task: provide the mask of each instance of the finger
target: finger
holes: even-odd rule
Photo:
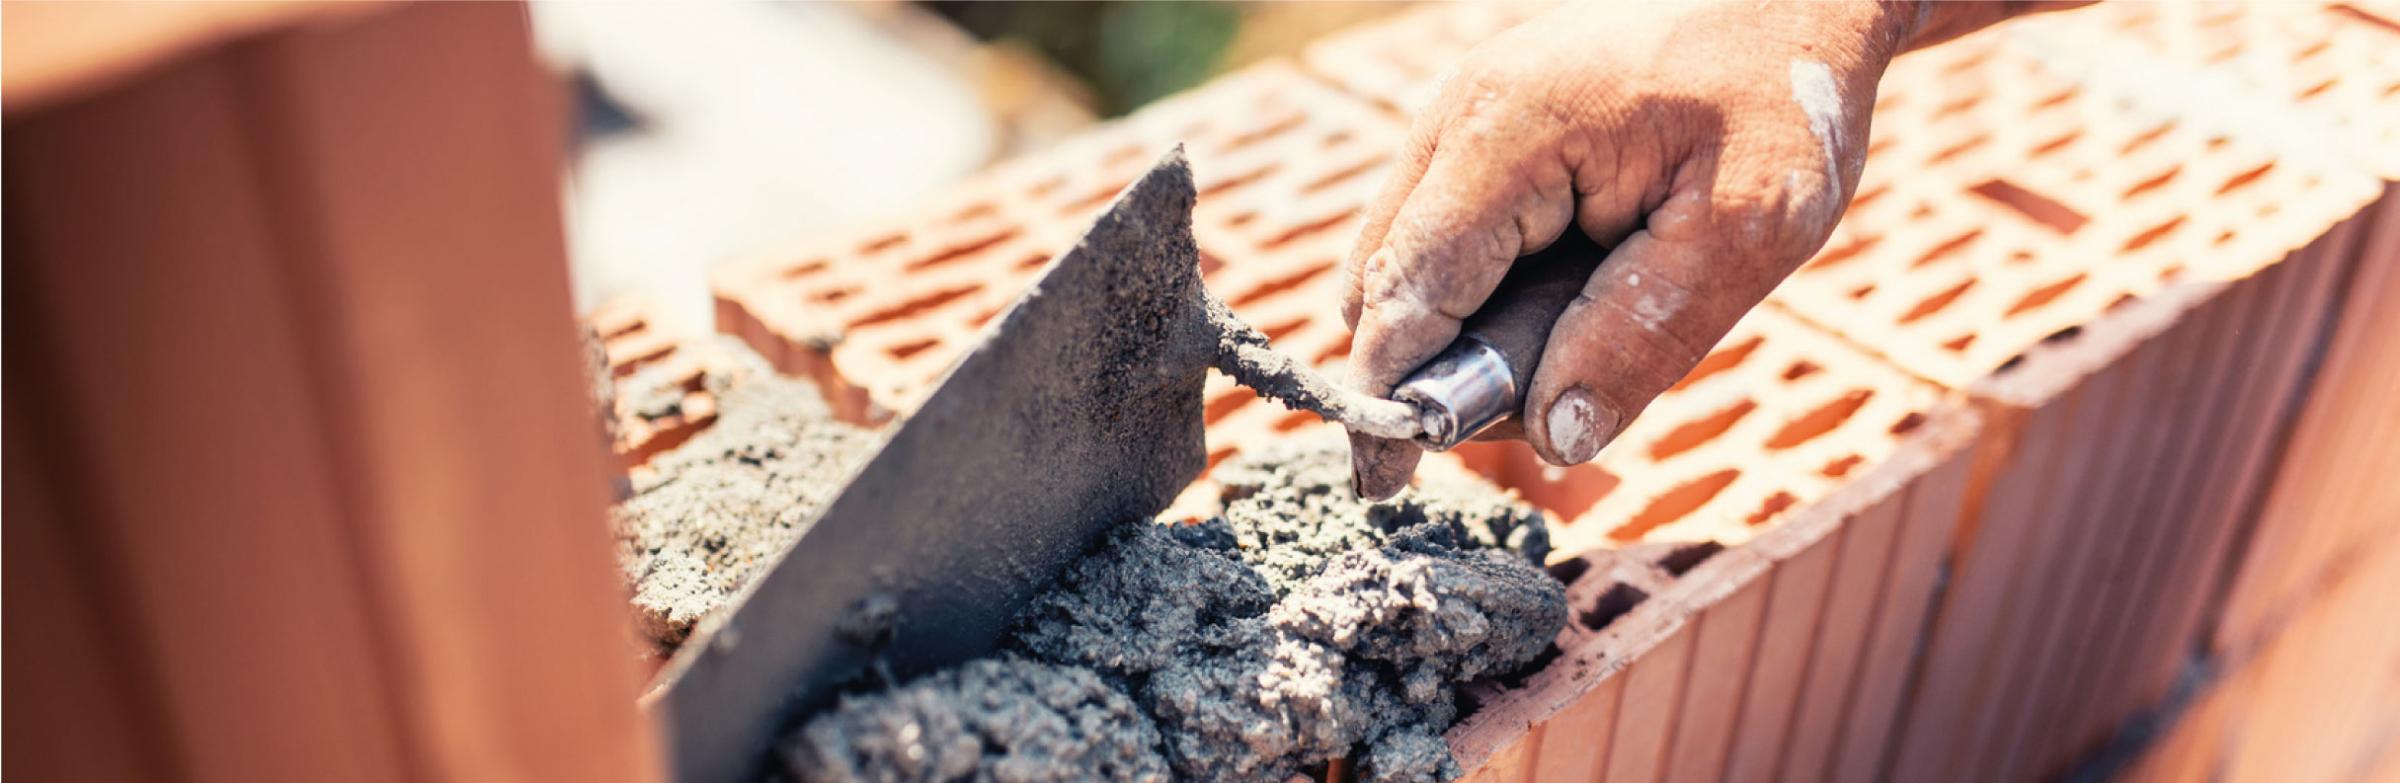
[[[1519,146],[1467,144],[1452,146],[1446,141],[1386,233],[1385,249],[1370,256],[1362,271],[1362,302],[1349,366],[1354,388],[1379,396],[1457,337],[1460,320],[1480,307],[1519,255],[1552,242],[1574,219],[1569,175],[1551,159],[1538,155],[1519,155]]]
[[[1419,120],[1404,143],[1397,162],[1365,210],[1360,233],[1343,266],[1343,290],[1342,313],[1346,326],[1355,329],[1363,306],[1363,272],[1369,257],[1383,250],[1386,235],[1393,219],[1422,178],[1431,160],[1439,125],[1429,113]]]
[[[1645,230],[1635,232],[1614,250],[1559,319],[1548,340],[1521,415],[1535,451],[1547,462],[1564,466],[1588,461],[1656,396],[1690,371],[1715,343],[1769,291],[1789,266],[1772,259],[1728,258],[1725,243],[1698,239],[1675,241]]]

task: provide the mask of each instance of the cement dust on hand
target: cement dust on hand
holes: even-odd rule
[[[1038,716],[1051,707],[1014,686],[977,688],[950,670],[875,696],[851,698],[807,723],[785,747],[789,771],[827,780],[897,780],[1114,778],[1132,767],[1114,749],[1150,741],[1177,780],[1278,781],[1333,758],[1356,758],[1365,781],[1438,781],[1461,774],[1441,735],[1455,719],[1454,685],[1522,667],[1541,653],[1567,621],[1564,588],[1538,567],[1549,548],[1542,516],[1472,477],[1429,474],[1423,486],[1382,503],[1361,502],[1347,491],[1348,463],[1337,440],[1237,459],[1218,470],[1223,513],[1197,525],[1128,521],[1018,616],[1001,661],[1086,673],[1123,696],[1142,719],[1091,725],[1076,741],[1027,746],[985,743],[971,766],[963,742],[936,775],[915,739],[996,711]],[[826,757],[852,760],[837,770],[817,762]],[[1109,771],[1090,765],[1109,758]]]
[[[841,488],[841,480],[872,454],[877,440],[874,433],[837,421],[814,384],[778,376],[746,349],[728,341],[725,350],[739,358],[736,370],[713,372],[705,379],[719,406],[718,421],[688,441],[659,455],[632,477],[629,496],[612,510],[620,565],[634,592],[634,607],[643,632],[665,651],[680,645],[698,619],[720,609],[799,537],[823,505]],[[644,393],[639,372],[626,383],[634,407],[677,404],[682,392]]]

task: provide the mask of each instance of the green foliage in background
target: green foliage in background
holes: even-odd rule
[[[1212,74],[1239,25],[1240,13],[1234,4],[1223,2],[935,2],[930,6],[985,40],[1013,39],[1025,42],[1092,85],[1100,113],[1117,116],[1157,98],[1200,83]]]

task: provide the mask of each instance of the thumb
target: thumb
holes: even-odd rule
[[[1776,265],[1727,259],[1721,244],[1702,240],[1669,242],[1646,230],[1635,232],[1611,252],[1559,318],[1549,336],[1521,415],[1531,445],[1545,461],[1561,466],[1588,462],[1658,395],[1690,371],[1707,351],[1780,280]]]

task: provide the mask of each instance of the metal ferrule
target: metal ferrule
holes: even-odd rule
[[[1476,435],[1516,410],[1520,404],[1520,392],[1508,363],[1499,351],[1471,335],[1454,343],[1402,382],[1395,390],[1393,398],[1418,407],[1424,432],[1416,441],[1429,450],[1445,451]]]

